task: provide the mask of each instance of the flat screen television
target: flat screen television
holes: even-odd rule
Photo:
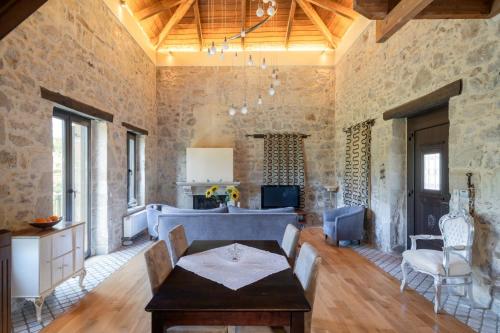
[[[261,188],[261,208],[264,209],[275,208],[292,207],[299,208],[300,204],[300,187],[297,185],[262,185]]]

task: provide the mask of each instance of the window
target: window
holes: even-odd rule
[[[127,132],[127,169],[128,175],[127,188],[127,192],[128,208],[137,206],[138,202],[137,197],[137,186],[138,188],[137,179],[138,181],[137,172],[137,167],[138,163],[137,156],[137,135],[131,132]]]
[[[435,190],[439,191],[441,186],[440,164],[440,153],[428,153],[424,155],[424,190]]]

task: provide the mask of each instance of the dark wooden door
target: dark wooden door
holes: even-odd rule
[[[449,126],[446,106],[425,115],[409,119],[408,123],[409,129],[409,155],[408,162],[412,164],[409,168],[413,174],[409,183],[409,210],[412,214],[407,217],[412,226],[409,230],[409,234],[421,234],[440,235],[439,222],[440,217],[448,213],[450,195],[449,191],[448,154],[448,144]],[[419,248],[442,249],[442,241],[423,241],[418,243]]]
[[[0,333],[6,333],[11,332],[11,233],[5,230],[0,230]]]

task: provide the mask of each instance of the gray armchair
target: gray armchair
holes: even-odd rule
[[[325,210],[323,214],[323,227],[326,240],[337,245],[338,246],[340,240],[356,240],[360,241],[363,237],[364,223],[365,211],[365,207],[361,206],[347,206],[341,208]]]

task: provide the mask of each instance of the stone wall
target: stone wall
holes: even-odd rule
[[[108,244],[103,252],[116,248],[120,244],[122,233],[121,219],[127,210],[126,187],[126,129],[120,125],[124,121],[149,130],[150,134],[146,141],[146,170],[149,175],[156,175],[156,147],[155,66],[101,0],[50,0],[0,42],[0,201],[0,227],[14,229],[22,228],[27,221],[36,216],[48,216],[52,211],[52,153],[51,120],[54,104],[40,98],[40,85],[114,114],[115,120],[103,128],[108,144],[94,159],[105,160],[107,167],[107,192],[101,193],[107,203],[107,209],[99,215],[107,217]],[[156,183],[151,179],[146,187],[146,200],[155,200]]]
[[[275,133],[298,132],[312,135],[305,142],[306,174],[306,209],[310,214],[308,218],[310,224],[321,223],[320,214],[327,201],[327,195],[323,189],[324,185],[331,184],[333,175],[333,138],[334,80],[333,69],[328,67],[280,67],[281,86],[277,90],[277,94],[271,98],[266,93],[270,83],[270,69],[263,71],[257,68],[205,67],[160,67],[157,71],[157,97],[159,124],[159,178],[161,198],[167,202],[174,203],[183,201],[183,193],[173,184],[177,181],[185,181],[186,174],[185,159],[186,147],[233,147],[235,156],[235,180],[241,181],[242,206],[255,208],[260,207],[260,188],[263,176],[263,139],[245,138],[246,134],[277,132]],[[250,109],[247,115],[238,114],[232,118],[228,114],[228,107],[233,104],[241,106],[246,91]],[[264,99],[262,108],[256,108],[256,101],[260,91]]]
[[[500,198],[500,39],[500,16],[493,19],[485,20],[413,20],[383,44],[375,44],[375,23],[371,24],[353,45],[336,67],[335,124],[335,151],[334,155],[336,180],[342,183],[345,137],[340,128],[370,118],[376,119],[372,134],[371,209],[373,214],[370,237],[376,245],[386,251],[405,248],[406,238],[406,120],[383,121],[382,112],[431,92],[455,80],[463,79],[464,85],[462,94],[451,99],[449,108],[450,126],[449,150],[450,190],[466,188],[466,172],[471,171],[477,188],[476,206],[477,214],[475,218],[476,232],[474,253],[475,297],[480,304],[487,305],[491,299],[491,285],[500,273],[500,207],[498,203]],[[496,296],[497,308],[500,301],[500,296]]]

